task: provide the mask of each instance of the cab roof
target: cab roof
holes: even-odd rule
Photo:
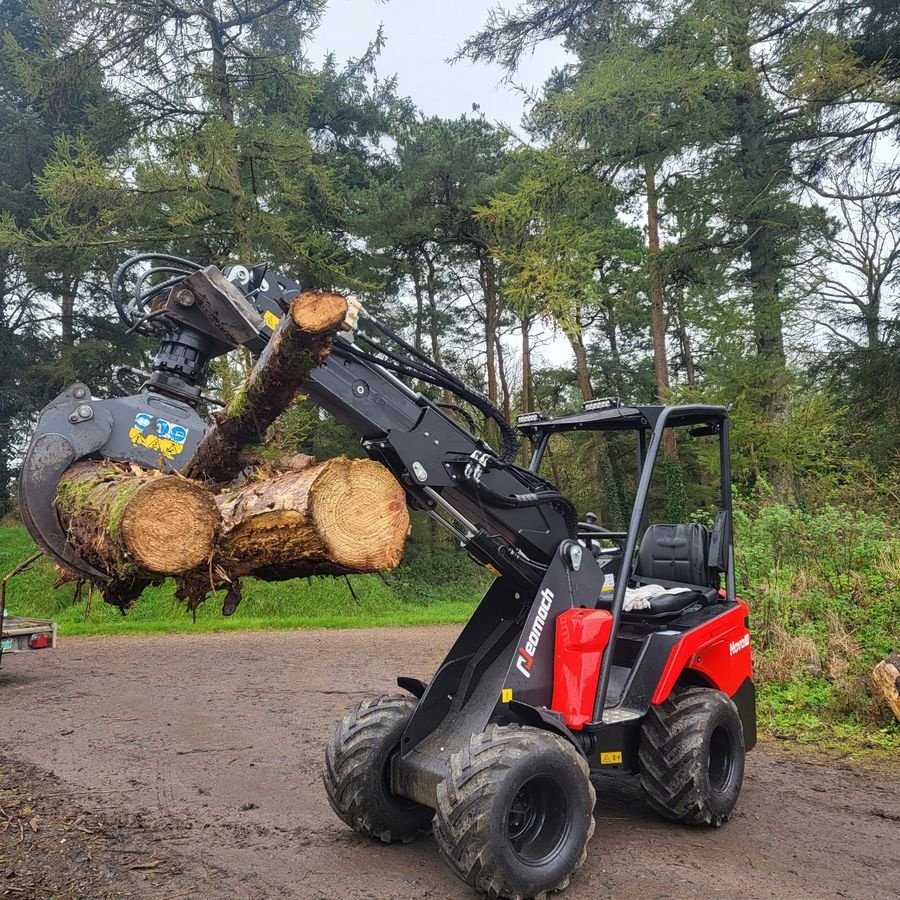
[[[723,406],[700,404],[691,404],[666,407],[661,405],[612,405],[607,407],[582,411],[557,417],[547,417],[535,421],[518,424],[518,429],[528,436],[537,436],[541,434],[580,430],[605,431],[647,430],[655,427],[664,410],[668,410],[665,422],[666,427],[675,427],[697,425],[707,425],[716,426],[728,417],[728,409]]]

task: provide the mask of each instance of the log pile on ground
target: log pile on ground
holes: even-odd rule
[[[109,583],[96,585],[106,600],[126,609],[147,585],[174,576],[178,595],[193,609],[213,590],[227,589],[223,612],[232,613],[240,599],[240,579],[249,575],[271,581],[310,575],[356,574],[394,568],[401,559],[410,523],[403,488],[384,467],[374,461],[339,458],[320,463],[302,454],[247,467],[246,447],[264,441],[267,429],[292,402],[312,369],[324,360],[349,310],[346,299],[336,293],[306,292],[297,297],[243,387],[216,420],[183,473],[163,474],[102,460],[77,462],[66,472],[57,489],[57,509],[72,546],[81,557],[109,576]]]

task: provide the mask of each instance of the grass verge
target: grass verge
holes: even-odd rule
[[[73,603],[74,587],[68,584],[54,590],[55,574],[47,560],[39,560],[32,568],[8,582],[6,601],[9,614],[55,619],[62,636],[217,632],[221,631],[304,628],[344,628],[465,623],[482,593],[473,582],[439,578],[428,584],[419,583],[401,569],[384,580],[377,576],[352,576],[348,581],[342,578],[296,579],[288,582],[270,583],[246,579],[244,586],[244,599],[233,616],[223,618],[217,597],[210,597],[193,616],[175,598],[172,582],[147,589],[134,607],[124,615],[96,595]],[[4,527],[0,529],[0,575],[7,572],[32,553],[35,548],[23,528]]]

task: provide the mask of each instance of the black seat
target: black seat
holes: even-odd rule
[[[709,531],[701,523],[651,525],[645,533],[640,545],[633,579],[644,584],[657,583],[670,588],[686,587],[691,590],[664,593],[650,601],[650,608],[622,614],[628,618],[645,620],[671,617],[696,604],[705,605],[718,601],[719,573],[709,566]]]
[[[718,575],[711,571],[708,564],[709,544],[709,531],[701,523],[668,525],[664,524],[651,525],[646,531],[640,545],[634,576],[647,584],[658,580],[699,587],[718,587]]]

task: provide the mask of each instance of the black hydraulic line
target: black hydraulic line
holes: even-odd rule
[[[443,402],[437,402],[435,405],[442,409],[449,410],[458,414],[464,419],[467,426],[473,433],[478,429],[475,421],[464,408],[456,404]]]
[[[170,266],[162,266],[160,267],[151,267],[140,274],[136,279],[133,294],[135,302],[138,307],[143,308],[147,299],[153,296],[166,286],[171,286],[181,280],[183,276],[192,274],[192,270]],[[177,275],[151,286],[150,290],[145,295],[142,290],[145,281],[154,275],[164,273],[180,273]]]
[[[120,294],[121,283],[127,271],[138,263],[149,260],[155,260],[159,262],[168,262],[178,266],[184,266],[190,271],[195,271],[201,269],[202,265],[192,260],[170,254],[149,252],[135,255],[127,259],[118,267],[111,280],[111,297],[118,314],[124,323],[130,327],[135,324],[122,301]]]
[[[479,482],[474,482],[473,486],[479,494],[489,499],[494,505],[507,508],[523,508],[539,506],[546,504],[555,504],[562,511],[571,535],[575,535],[578,527],[577,512],[567,497],[557,491],[553,490],[523,494],[505,495],[490,488]]]
[[[434,370],[461,387],[465,387],[463,382],[416,347],[408,343],[405,339],[375,317],[367,314],[366,319],[374,327],[396,343],[427,367]]]
[[[452,377],[446,378],[441,370],[433,371],[410,360],[405,360],[382,348],[370,339],[365,339],[367,343],[386,355],[389,359],[382,359],[353,346],[346,349],[364,360],[384,367],[407,377],[416,378],[444,389],[470,403],[487,417],[494,420],[500,429],[502,442],[500,456],[501,463],[509,463],[514,459],[518,449],[518,445],[515,434],[498,409],[485,397]]]
[[[501,447],[500,458],[505,462],[514,461],[518,448],[518,440],[515,432],[494,404],[485,396],[472,390],[448,371],[408,342],[386,325],[371,315],[367,315],[366,320],[387,337],[396,343],[430,369],[438,373],[457,388],[455,389],[448,385],[447,389],[461,397],[460,391],[465,390],[479,398],[477,402],[465,397],[471,403],[489,418],[496,422],[501,434]],[[377,346],[370,339],[368,343]]]

